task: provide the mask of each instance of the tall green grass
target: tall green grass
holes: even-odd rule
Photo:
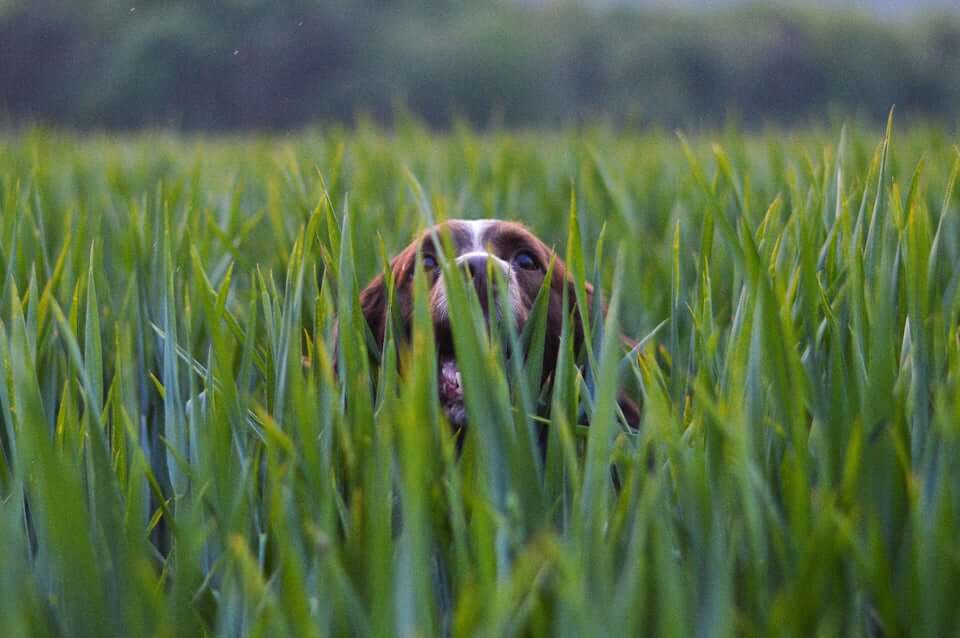
[[[291,138],[184,139],[158,134],[116,139],[31,131],[0,141],[0,636],[648,635],[947,636],[960,629],[960,219],[955,198],[959,151],[942,130],[821,130],[717,135],[626,134],[601,128],[536,134],[433,134],[407,123],[389,135],[375,129],[315,131]],[[564,348],[549,393],[538,386],[538,322],[505,338],[531,350],[524,364],[487,335],[468,288],[451,283],[451,302],[471,424],[460,455],[437,403],[435,355],[422,278],[418,280],[411,346],[370,358],[357,292],[429,219],[495,215],[524,221],[566,259],[580,291],[591,280],[606,290],[610,313],[589,317],[585,353]],[[615,419],[618,382],[644,399],[642,428],[625,432]],[[633,354],[620,350],[620,332],[645,340]],[[535,430],[546,425],[542,455]]]

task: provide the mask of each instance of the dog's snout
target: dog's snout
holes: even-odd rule
[[[486,254],[472,254],[463,256],[461,264],[468,272],[475,282],[480,283],[486,281],[489,258]]]
[[[456,259],[456,263],[465,270],[472,280],[480,302],[485,313],[488,309],[488,291],[490,287],[488,285],[490,275],[488,269],[497,264],[490,264],[493,260],[489,254],[485,252],[475,252],[462,255]]]

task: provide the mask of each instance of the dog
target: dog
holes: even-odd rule
[[[542,383],[547,383],[552,377],[560,351],[565,289],[567,294],[571,331],[575,354],[582,346],[584,331],[576,305],[573,280],[564,264],[546,244],[520,223],[496,219],[458,220],[445,222],[425,231],[390,261],[399,342],[409,342],[413,311],[413,279],[418,257],[429,287],[429,305],[432,317],[438,357],[438,390],[441,407],[452,426],[462,428],[467,421],[463,390],[452,339],[447,293],[435,238],[448,237],[454,253],[455,264],[463,268],[474,285],[486,320],[501,318],[500,304],[492,312],[488,305],[489,291],[495,286],[490,274],[499,271],[506,283],[507,298],[502,307],[511,313],[519,331],[526,324],[552,262],[543,363]],[[382,350],[387,321],[388,292],[384,276],[380,273],[359,294],[362,312],[378,347]],[[629,426],[637,427],[641,416],[637,404],[621,392],[618,402]],[[598,301],[592,287],[586,284],[587,303],[591,306]]]

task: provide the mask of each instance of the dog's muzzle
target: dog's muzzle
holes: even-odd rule
[[[484,251],[473,251],[457,257],[455,263],[466,271],[473,283],[484,314],[487,315],[489,311],[489,301],[491,290],[491,269],[498,268],[509,283],[511,276],[511,272],[509,264],[496,256]]]

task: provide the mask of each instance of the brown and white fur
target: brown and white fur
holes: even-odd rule
[[[544,350],[543,377],[544,383],[552,377],[559,351],[563,313],[563,295],[566,287],[569,307],[575,306],[574,284],[563,263],[548,246],[521,224],[494,219],[450,220],[422,233],[390,262],[395,293],[394,300],[401,344],[409,338],[413,311],[413,278],[418,254],[430,288],[430,304],[439,359],[438,368],[440,402],[452,425],[459,427],[466,423],[466,413],[453,344],[444,278],[440,267],[439,247],[434,245],[434,237],[448,237],[455,256],[455,262],[467,271],[475,286],[485,315],[489,316],[487,305],[490,269],[498,268],[507,284],[507,306],[512,313],[518,329],[522,329],[530,314],[551,262],[553,266],[548,303],[546,341]],[[361,293],[360,300],[363,313],[379,347],[383,347],[388,297],[383,275],[378,275]],[[620,406],[630,425],[636,426],[639,420],[639,409],[629,398],[620,395]],[[584,335],[579,313],[572,310],[570,316],[575,352],[581,346]],[[591,286],[586,284],[588,303],[593,305],[595,296]]]

